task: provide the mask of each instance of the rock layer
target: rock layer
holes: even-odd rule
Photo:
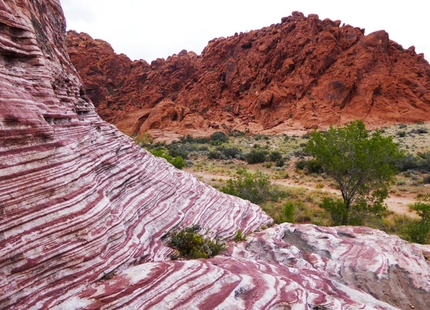
[[[227,255],[207,260],[156,262],[133,267],[119,273],[112,279],[97,283],[77,295],[65,301],[58,309],[80,304],[90,309],[103,308],[162,309],[407,309],[427,309],[430,305],[430,267],[424,259],[420,250],[402,240],[368,228],[350,227],[325,228],[311,225],[283,224],[255,234],[246,241],[230,247]]]
[[[247,235],[273,221],[257,206],[238,198],[222,194],[187,173],[177,170],[162,159],[156,158],[140,148],[113,126],[101,120],[82,88],[78,75],[70,63],[65,48],[65,22],[58,0],[21,0],[12,2],[0,2],[0,176],[0,309],[49,309],[148,308],[211,309],[215,308],[274,309],[391,309],[413,307],[421,309],[430,308],[430,269],[423,253],[429,258],[430,248],[408,244],[397,237],[361,227],[322,228],[310,225],[281,225],[250,235],[245,243],[230,243],[226,253],[210,260],[170,261],[171,249],[165,246],[162,237],[171,230],[197,224],[209,230],[209,236],[230,240],[240,228]],[[175,110],[170,101],[164,101],[164,114],[175,113],[186,119],[188,110]]]
[[[342,124],[358,118],[362,120],[371,128],[397,123],[411,123],[430,120],[430,65],[421,54],[416,54],[413,47],[405,49],[390,39],[388,34],[382,30],[366,35],[362,29],[347,25],[340,26],[341,21],[321,20],[314,13],[306,17],[301,13],[294,11],[291,16],[283,18],[282,22],[262,29],[211,40],[200,56],[192,52],[183,51],[165,59],[158,59],[149,64],[144,60],[132,61],[124,55],[116,55],[110,45],[100,40],[94,40],[87,34],[69,31],[67,40],[68,52],[102,118],[116,125],[120,130],[129,134],[142,134],[152,129],[148,125],[161,117],[154,111],[145,124],[141,119],[166,99],[187,110],[187,118],[165,118],[158,126],[166,131],[196,135],[196,131],[230,130],[280,132],[293,128],[306,129],[317,127],[324,128],[331,124]]]
[[[1,78],[0,107],[0,308],[48,308],[110,272],[144,262],[166,260],[172,251],[162,243],[161,237],[174,228],[197,224],[210,229],[210,237],[231,238],[238,229],[248,232],[273,222],[259,207],[241,199],[225,195],[202,183],[190,174],[177,170],[164,160],[156,158],[138,147],[133,141],[99,118],[92,104],[85,95],[78,76],[70,62],[65,47],[65,22],[59,1],[24,1],[1,3],[0,20],[0,74]]]

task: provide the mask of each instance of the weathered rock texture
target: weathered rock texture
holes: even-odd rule
[[[0,308],[49,308],[62,299],[72,296],[88,284],[99,280],[106,273],[144,262],[166,260],[172,251],[161,242],[161,237],[177,226],[182,227],[197,223],[222,238],[231,238],[238,229],[249,232],[272,222],[257,206],[237,198],[225,195],[202,183],[191,175],[181,171],[142,150],[114,127],[101,120],[84,94],[77,74],[70,62],[65,47],[65,22],[59,1],[30,1],[0,2],[0,185]]]
[[[237,244],[231,243],[226,254],[209,260],[169,261],[171,250],[164,245],[161,237],[174,228],[188,226],[197,223],[208,229],[211,236],[229,239],[240,229],[246,234],[272,222],[256,205],[237,198],[225,195],[142,150],[118,130],[100,119],[82,89],[79,78],[70,63],[65,48],[64,17],[58,0],[19,0],[0,3],[0,238],[0,309],[169,309],[223,309],[228,308],[241,309],[392,309],[413,307],[423,310],[430,307],[430,267],[423,254],[430,255],[428,248],[415,246],[381,232],[358,227],[320,228],[315,226],[287,224],[271,228],[248,237],[248,241]],[[183,115],[185,111],[164,100],[162,114]]]
[[[389,236],[382,232],[360,227],[348,227],[326,228],[309,225],[283,224],[255,234],[246,241],[230,247],[227,255],[208,260],[152,262],[133,267],[119,273],[113,279],[93,284],[85,290],[61,304],[58,309],[78,304],[94,309],[106,306],[113,308],[152,309],[412,309],[426,309],[430,306],[429,293],[430,284],[429,265],[424,260],[420,250],[396,237]]]
[[[359,118],[372,127],[400,123],[411,123],[430,120],[430,66],[421,54],[416,54],[413,47],[405,49],[391,40],[385,30],[364,35],[364,30],[347,25],[340,26],[341,21],[320,20],[317,15],[304,16],[296,11],[290,16],[282,19],[282,23],[258,30],[210,41],[199,57],[193,52],[182,51],[166,59],[158,59],[149,64],[143,60],[131,62],[125,55],[116,55],[108,43],[93,39],[85,33],[68,32],[67,46],[72,61],[82,78],[89,94],[102,118],[114,124],[121,130],[129,134],[142,134],[148,130],[161,128],[167,131],[176,131],[183,134],[194,133],[198,130],[225,130],[232,129],[258,131],[281,132],[291,128],[323,128],[330,124],[341,124]],[[153,111],[164,99],[171,99],[182,112],[181,118],[174,113],[159,123],[159,114]]]

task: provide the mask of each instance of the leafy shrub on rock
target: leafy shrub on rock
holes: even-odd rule
[[[198,224],[193,226],[184,228],[180,231],[175,231],[171,233],[167,236],[168,238],[167,245],[177,251],[171,258],[176,259],[180,257],[191,259],[204,258],[209,258],[215,256],[219,254],[225,250],[225,243],[221,242],[215,238],[215,242],[199,233],[200,227]]]

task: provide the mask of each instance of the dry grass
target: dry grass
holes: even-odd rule
[[[239,166],[245,166],[251,173],[259,170],[269,175],[272,181],[287,193],[285,198],[275,203],[268,203],[261,206],[265,211],[277,221],[282,218],[280,213],[283,205],[287,202],[291,202],[295,205],[294,216],[294,221],[302,223],[312,223],[320,225],[330,225],[329,216],[319,205],[323,197],[330,195],[335,195],[336,185],[332,180],[321,175],[309,174],[295,168],[295,163],[299,160],[304,158],[303,147],[307,141],[307,137],[290,136],[284,134],[271,136],[260,135],[229,137],[228,143],[222,145],[226,147],[237,147],[244,154],[248,153],[254,148],[264,149],[268,152],[277,151],[283,155],[286,164],[282,167],[277,167],[272,163],[248,165],[244,160],[232,159],[221,159],[211,160],[205,155],[194,153],[190,156],[193,165],[184,169],[196,175],[204,182],[216,188],[220,188],[232,177]],[[400,148],[413,155],[430,151],[430,123],[405,125],[401,124],[380,129],[384,136],[392,136],[394,142],[398,144]],[[403,197],[412,201],[418,199],[426,194],[430,193],[430,185],[423,182],[426,174],[415,172],[408,172],[397,175],[395,184],[391,187],[390,196]],[[400,227],[412,219],[405,215],[393,214],[380,223],[375,223],[381,228],[389,232],[396,231],[396,226]],[[216,150],[217,146],[207,145],[208,150]]]

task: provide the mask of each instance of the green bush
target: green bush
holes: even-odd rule
[[[408,154],[402,158],[398,159],[396,159],[393,163],[398,170],[402,172],[410,170],[417,170],[430,172],[430,152],[425,152],[423,153],[419,152],[416,156],[409,154]]]
[[[288,202],[282,207],[282,211],[279,217],[280,222],[288,222],[293,223],[294,221],[294,213],[295,207],[293,203],[292,202]]]
[[[398,133],[397,131],[397,136],[401,137],[405,137],[406,136],[406,132],[404,131],[399,131]]]
[[[235,235],[233,240],[237,242],[241,241],[245,241],[246,240],[246,236],[244,235],[243,234],[242,230],[238,229],[240,230],[236,231]]]
[[[237,168],[235,178],[228,180],[226,185],[221,188],[221,191],[227,194],[234,195],[252,202],[258,204],[268,201],[275,201],[286,194],[280,191],[270,182],[269,175],[265,174],[260,171],[254,173],[248,172],[246,168]]]
[[[307,161],[303,159],[296,161],[295,165],[296,169],[300,170],[304,170],[305,166],[306,168],[306,163]]]
[[[183,158],[183,159],[187,159],[189,154],[190,153],[194,151],[195,149],[193,146],[188,144],[173,143],[166,146],[166,147],[169,153],[172,157],[177,157],[179,156]]]
[[[221,132],[214,132],[210,137],[210,141],[214,144],[220,144],[228,141],[229,139],[227,135],[225,133]]]
[[[341,199],[336,199],[329,197],[325,197],[322,202],[320,206],[328,212],[330,216],[332,221],[332,225],[338,226],[339,225],[363,225],[372,226],[373,223],[383,219],[386,214],[386,207],[380,203],[368,204],[365,200],[358,201],[354,204],[354,208],[350,209],[347,208],[345,202]]]
[[[394,162],[395,167],[399,170],[398,171],[402,172],[410,170],[414,170],[419,169],[421,165],[420,160],[416,157],[410,154],[408,154],[402,158],[396,159]]]
[[[307,173],[315,173],[319,174],[323,172],[322,167],[320,162],[314,159],[307,160],[303,159],[299,160],[295,163],[295,165],[296,169],[301,170],[306,170]]]
[[[252,149],[249,153],[245,154],[245,159],[249,165],[250,164],[261,163],[266,161],[266,157],[267,151],[260,149]]]
[[[235,147],[226,147],[228,148],[223,147],[219,147],[217,150],[227,159],[233,158],[237,158],[241,156],[242,154],[241,150],[239,148]]]
[[[274,151],[270,152],[270,153],[268,157],[269,161],[275,162],[279,160],[282,160],[282,154],[278,151]]]
[[[165,154],[163,150],[159,150],[155,149],[150,152],[155,156],[160,157],[165,159],[171,164],[176,167],[176,168],[181,169],[184,167],[185,167],[185,162],[183,158],[181,156],[173,157],[169,155]]]
[[[176,231],[172,232],[167,236],[168,238],[167,245],[177,251],[177,253],[173,254],[171,258],[176,259],[180,257],[191,259],[204,258],[209,258],[215,256],[219,254],[225,250],[225,243],[221,242],[217,239],[213,240],[204,236],[197,231],[201,230],[199,225],[194,225],[194,226],[185,228],[180,231]]]
[[[307,172],[312,174],[313,173],[319,174],[323,172],[322,166],[320,162],[314,159],[313,159],[306,161],[305,170],[306,168]]]
[[[208,159],[220,159],[222,155],[220,152],[216,151],[210,151],[208,154]]]
[[[410,241],[419,243],[423,244],[430,243],[430,203],[422,202],[414,203],[410,209],[415,210],[420,217],[420,220],[416,222],[409,225],[406,231],[408,237],[409,237]]]

